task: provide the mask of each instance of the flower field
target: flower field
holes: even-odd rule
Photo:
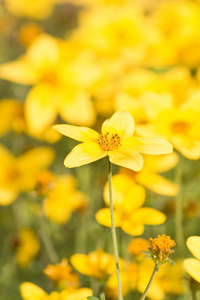
[[[33,1],[17,0],[0,0],[0,208],[0,300],[200,300],[200,86],[200,0],[37,0]]]

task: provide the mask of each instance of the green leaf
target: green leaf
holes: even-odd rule
[[[105,295],[103,291],[100,295],[100,300],[106,300],[105,297]]]
[[[99,300],[99,298],[94,296],[88,296],[87,299],[92,300]]]

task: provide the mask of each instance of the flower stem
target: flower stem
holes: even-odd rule
[[[112,196],[112,165],[108,157],[108,175],[109,193],[110,206],[111,224],[111,228],[112,238],[114,253],[116,267],[116,271],[118,288],[118,298],[119,300],[123,300],[122,293],[121,283],[119,265],[119,259],[118,252],[117,239],[115,226],[114,215],[113,194]]]
[[[159,268],[157,264],[156,263],[152,274],[148,284],[144,292],[140,298],[140,300],[144,300],[146,297],[152,283],[156,274],[157,273]]]

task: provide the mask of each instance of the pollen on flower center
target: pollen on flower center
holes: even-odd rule
[[[153,254],[153,258],[157,261],[162,262],[164,262],[169,259],[168,258],[169,254],[173,253],[173,250],[170,249],[176,245],[175,241],[170,238],[170,237],[163,234],[162,236],[158,235],[158,238],[152,239],[151,237],[150,240],[152,243],[151,247],[150,248]]]
[[[107,133],[105,134],[101,134],[98,140],[97,141],[99,145],[103,151],[112,151],[118,149],[121,145],[120,140],[120,136],[117,134],[111,134]]]

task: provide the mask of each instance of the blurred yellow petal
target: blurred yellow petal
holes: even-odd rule
[[[22,295],[23,300],[46,300],[48,298],[48,294],[42,289],[36,285],[30,282],[25,282],[21,284],[20,287],[21,297]]]
[[[144,169],[136,175],[136,178],[137,182],[143,185],[156,193],[163,195],[167,195],[172,196],[176,195],[178,192],[178,187],[176,184],[169,180],[155,173],[146,171]]]
[[[102,208],[104,209],[100,209],[95,215],[95,217],[98,223],[100,223],[102,225],[109,227],[111,227],[111,222],[110,209],[108,208]],[[115,227],[119,227],[120,226],[120,222],[121,218],[120,213],[118,211],[114,211],[114,217],[115,223]]]
[[[188,238],[186,243],[188,248],[193,255],[198,259],[200,260],[200,236],[192,236]]]
[[[200,158],[200,141],[181,137],[172,137],[171,140],[175,148],[182,154],[187,158],[190,159],[196,160]]]
[[[88,296],[92,296],[93,295],[93,291],[89,288],[79,288],[81,289],[76,289],[78,290],[74,291],[67,296],[67,298],[63,298],[63,299],[70,300],[88,300],[87,298]]]
[[[122,111],[118,111],[109,119],[106,120],[102,125],[102,133],[104,134],[108,133],[113,134],[117,134],[122,138],[130,137],[133,135],[135,126],[134,124],[134,120],[132,116],[129,112]]]
[[[128,219],[121,221],[121,229],[128,234],[134,236],[138,236],[142,235],[142,234],[144,231],[144,223],[135,222],[129,219]]]
[[[131,215],[131,220],[133,220],[133,222],[140,222],[144,224],[151,225],[156,225],[164,223],[166,220],[166,216],[161,212],[153,208],[145,207],[139,209]]]
[[[26,85],[30,85],[34,84],[38,81],[39,77],[34,70],[26,61],[21,59],[16,61],[6,63],[0,66],[0,78],[13,82]]]
[[[138,171],[142,169],[143,165],[143,159],[142,155],[128,146],[124,146],[124,143],[123,146],[122,146],[118,149],[117,150],[108,152],[109,158],[111,163],[134,170],[134,171]],[[121,142],[123,142],[127,139],[125,139]]]
[[[173,99],[171,95],[169,94],[158,94],[149,92],[145,92],[142,97],[142,101],[144,104],[144,108],[148,117],[152,120],[154,120],[159,114],[161,112],[165,109],[171,109],[173,105]]]
[[[28,49],[26,56],[28,60],[32,66],[39,70],[44,70],[45,72],[45,67],[48,71],[49,66],[55,65],[58,60],[59,53],[59,49],[57,40],[53,37],[47,34],[40,34],[34,41]],[[51,49],[51,51],[48,50]]]
[[[14,202],[18,194],[18,192],[14,190],[6,189],[0,187],[0,205],[5,206],[6,206]]]
[[[132,137],[130,138],[125,139],[122,141],[124,147],[132,149],[141,153],[154,155],[165,154],[171,153],[173,150],[173,146],[167,141],[163,139],[159,138],[146,138]]]
[[[43,169],[47,167],[53,162],[55,155],[54,151],[52,148],[48,147],[36,147],[22,154],[18,159],[18,165],[19,163],[21,169],[23,170],[27,170],[30,173]]]
[[[200,261],[196,259],[192,258],[188,258],[183,261],[183,264],[184,268],[189,275],[198,282],[200,283]]]
[[[30,132],[34,134],[38,134],[42,133],[45,129],[47,129],[53,124],[55,120],[57,115],[56,106],[56,101],[58,100],[56,96],[57,94],[55,89],[48,84],[43,83],[37,85],[31,89],[27,96],[25,104],[25,116],[27,121],[27,125]]]
[[[78,90],[77,87],[75,92],[71,91],[70,92],[71,87],[66,87],[70,90],[65,92],[64,94],[66,101],[63,101],[59,107],[59,112],[62,118],[67,122],[82,126],[89,126],[93,125],[96,119],[96,112],[94,108],[93,104],[89,96],[86,92]]]
[[[65,125],[60,124],[62,125],[54,125],[53,128],[61,133],[66,136],[79,141],[84,142],[88,142],[95,141],[99,138],[99,134],[95,131],[91,129],[86,127],[82,127],[70,125],[64,124]]]
[[[101,149],[97,143],[93,142],[87,142],[78,145],[74,147],[72,151],[68,154],[64,161],[64,165],[69,168],[81,166],[98,160],[101,159],[107,155],[107,153],[101,150]]]
[[[151,156],[145,156],[145,168],[147,165],[148,169],[149,169],[154,172],[158,172],[160,173],[165,172],[172,168],[178,163],[179,159],[179,157],[177,153],[174,152],[166,155]]]

